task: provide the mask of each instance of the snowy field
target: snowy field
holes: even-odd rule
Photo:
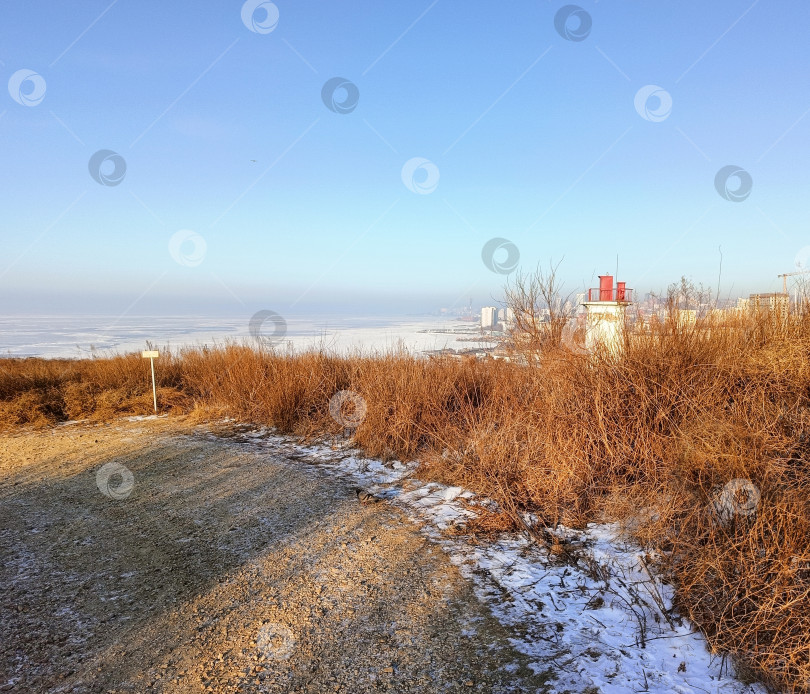
[[[244,431],[234,439],[236,445],[246,445],[318,466],[402,508],[427,536],[439,543],[462,573],[474,582],[479,597],[488,604],[497,618],[517,632],[514,646],[536,660],[537,671],[551,670],[555,673],[554,690],[614,694],[630,692],[740,694],[744,692],[762,694],[767,690],[757,685],[747,685],[736,679],[727,660],[709,653],[705,639],[672,607],[673,588],[661,579],[650,565],[651,557],[621,537],[620,529],[613,524],[591,525],[585,530],[559,528],[554,531],[574,550],[565,562],[517,534],[505,535],[496,540],[472,543],[463,536],[448,536],[442,532],[452,525],[462,525],[480,503],[488,503],[462,488],[422,482],[411,477],[416,464],[389,463],[358,457],[357,452],[342,445],[301,447],[295,441],[264,429]]]
[[[30,356],[75,358],[145,350],[147,341],[161,349],[220,344],[228,342],[253,343],[247,318],[176,317],[52,316],[0,316],[0,355],[18,357]],[[460,350],[479,346],[479,342],[458,341],[457,337],[470,337],[478,332],[478,325],[451,319],[427,316],[411,317],[360,317],[309,316],[287,318],[286,334],[276,344],[280,347],[290,346],[297,350],[320,347],[343,354],[358,351],[365,353],[382,352],[401,346],[415,353],[449,348]]]

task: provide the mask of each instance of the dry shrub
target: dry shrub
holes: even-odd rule
[[[500,374],[505,370],[501,364],[483,366],[475,362],[443,358],[428,360],[416,359],[406,354],[395,354],[373,359],[363,359],[351,373],[350,388],[365,398],[368,404],[367,415],[354,436],[370,455],[411,459],[422,453],[456,447],[467,438],[470,422],[491,394]]]
[[[41,426],[67,420],[83,419],[104,420],[127,414],[147,414],[153,412],[152,389],[149,362],[137,354],[76,360],[62,359],[51,360],[35,358],[0,360],[0,428],[11,428],[23,425]],[[182,382],[180,361],[165,349],[156,367],[160,411],[183,410],[189,407],[188,397],[180,388]]]
[[[59,421],[62,408],[62,399],[59,390],[55,388],[48,388],[41,391],[35,390],[27,390],[7,400],[0,401],[0,431],[9,431],[21,426],[31,426],[37,428],[43,428],[51,425]]]
[[[301,354],[287,353],[280,354],[270,350],[256,350],[246,346],[230,345],[220,349],[189,350],[183,353],[183,377],[184,389],[193,399],[197,406],[214,403],[221,406],[228,415],[237,419],[277,427],[281,432],[306,435],[314,430],[326,431],[337,426],[328,415],[328,398],[346,385],[347,364],[345,360],[319,352]]]

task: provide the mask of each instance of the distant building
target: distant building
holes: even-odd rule
[[[483,307],[481,310],[481,329],[492,329],[496,327],[497,321],[497,307]]]
[[[781,320],[786,320],[789,312],[790,300],[789,294],[785,293],[764,293],[762,294],[751,294],[749,298],[749,310],[760,312],[766,312],[778,316]]]
[[[509,324],[514,323],[514,312],[512,308],[504,308],[498,309],[497,315],[497,319],[505,324]]]

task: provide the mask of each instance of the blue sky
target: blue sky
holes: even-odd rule
[[[249,13],[260,31],[243,22],[243,2],[96,0],[30,3],[6,0],[0,24],[0,69],[9,87],[0,96],[0,159],[4,168],[0,225],[0,312],[239,313],[268,308],[287,314],[315,311],[398,313],[490,300],[510,276],[488,270],[480,254],[487,241],[500,236],[518,247],[522,269],[558,259],[569,289],[596,284],[595,275],[619,265],[619,276],[640,291],[660,289],[684,275],[714,287],[723,248],[722,292],[734,295],[781,288],[777,275],[809,256],[810,45],[806,39],[810,6],[801,2],[578,2],[592,26],[583,40],[567,40],[554,27],[565,2],[351,2],[273,3],[269,30],[266,7]],[[117,185],[103,185],[92,178],[87,163],[98,150],[109,150],[125,161],[126,173]],[[748,172],[753,186],[736,203],[719,195],[714,176],[728,164]],[[360,98],[343,113],[331,111],[322,98],[323,85],[336,76],[352,82]],[[410,190],[403,180],[403,167],[417,156],[428,161],[438,185],[419,169]],[[34,71],[46,85],[39,103],[36,78],[18,85],[20,70]],[[642,109],[636,110],[635,97],[647,85],[660,87]],[[171,238],[188,240],[170,253]],[[576,16],[563,25],[576,34]]]

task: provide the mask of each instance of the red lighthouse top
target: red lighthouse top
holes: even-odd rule
[[[614,277],[611,275],[603,275],[599,276],[600,282],[598,288],[592,288],[588,290],[588,302],[595,302],[600,301],[609,302],[630,303],[632,300],[632,289],[627,288],[625,282],[617,282],[614,289]]]

